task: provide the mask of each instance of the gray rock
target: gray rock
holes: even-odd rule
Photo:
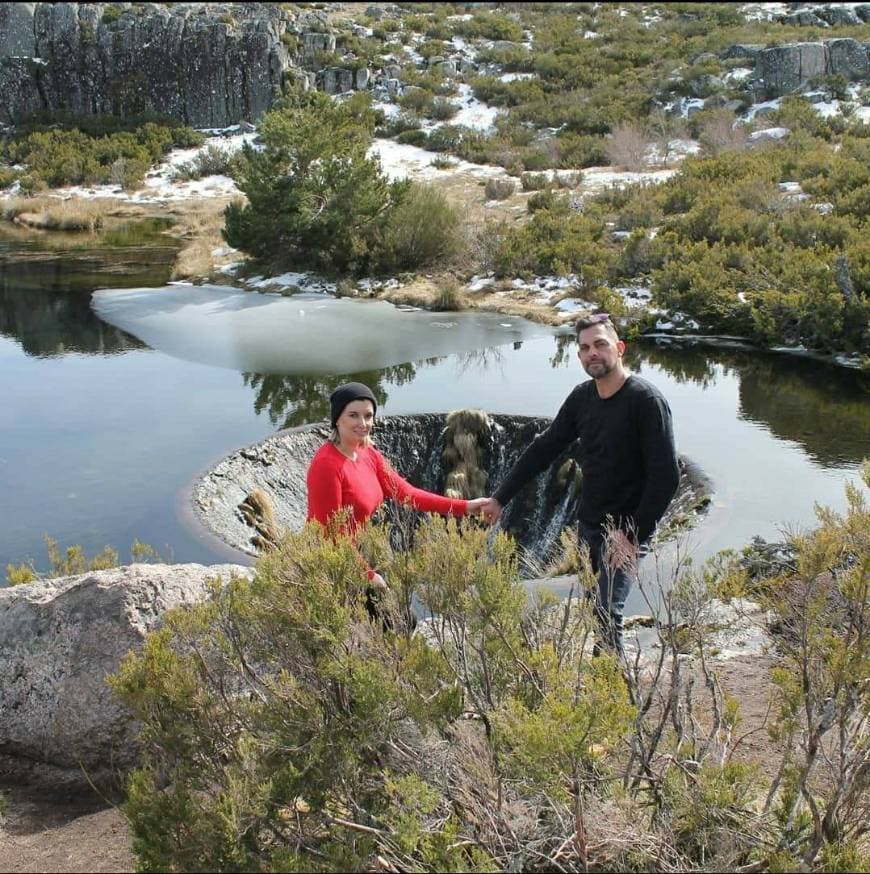
[[[854,11],[857,17],[863,22],[870,22],[870,3],[866,3],[854,7]]]
[[[829,74],[840,74],[851,80],[866,79],[870,74],[870,60],[866,46],[856,40],[849,38],[827,39],[826,45],[828,55],[827,62]]]
[[[16,3],[0,4],[0,58],[13,57],[33,57],[35,53],[35,40],[33,20],[35,3]]]
[[[328,95],[333,95],[339,93],[337,75],[337,68],[328,68],[322,70],[318,78],[318,88]]]
[[[304,54],[311,55],[318,51],[331,52],[335,51],[336,40],[335,35],[330,33],[314,32],[302,32],[302,45]]]
[[[365,90],[368,86],[370,81],[371,75],[368,68],[361,68],[355,71],[354,89],[359,90]]]
[[[825,44],[819,42],[786,45],[764,49],[758,53],[756,60],[756,76],[763,80],[766,94],[771,98],[794,92],[814,78],[826,74],[827,69]]]
[[[726,60],[729,59],[749,59],[754,61],[759,53],[765,46],[758,44],[733,44],[725,50],[721,57]]]
[[[818,17],[830,25],[858,25],[862,22],[855,11],[847,7],[838,5],[832,5],[828,6],[817,7],[814,11]]]
[[[401,86],[400,82],[398,78],[389,78],[386,81],[387,94],[394,95],[399,94]]]
[[[435,65],[435,68],[441,71],[443,75],[449,78],[455,76],[457,72],[456,62],[450,59],[446,59]]]
[[[99,783],[134,763],[136,754],[136,727],[131,716],[104,681],[107,675],[116,672],[127,652],[141,648],[146,633],[159,626],[164,613],[173,607],[201,602],[206,598],[208,581],[217,577],[227,581],[232,574],[250,576],[252,569],[236,565],[135,565],[0,589],[0,638],[3,656],[0,660],[0,753],[79,771],[83,768]]]
[[[784,16],[782,20],[783,23],[795,26],[809,26],[828,27],[828,23],[818,16],[814,10],[802,9]]]
[[[256,121],[270,106],[291,63],[279,38],[287,25],[278,7],[257,4],[257,10],[240,9],[230,24],[192,4],[178,4],[171,9],[158,4],[127,10],[115,21],[102,22],[102,4],[44,3],[3,5],[0,20],[0,121],[13,122],[36,109],[79,113],[129,115],[149,112],[166,115],[196,127],[224,127],[242,120]],[[26,65],[15,60],[23,47],[41,61]]]
[[[384,69],[384,74],[387,79],[396,79],[398,80],[401,76],[401,66],[396,64],[387,65]]]
[[[705,98],[718,92],[724,88],[724,81],[719,77],[711,75],[704,75],[694,79],[687,83],[691,96],[698,98]]]
[[[355,90],[357,81],[365,83],[360,87],[366,87],[368,82],[368,71],[364,68],[357,71],[340,67],[333,67],[322,70],[318,75],[319,88],[329,95],[341,94]]]
[[[380,20],[384,17],[385,13],[384,9],[380,7],[376,6],[368,6],[365,11],[365,16],[376,20]]]

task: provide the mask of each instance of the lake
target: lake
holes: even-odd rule
[[[126,562],[134,538],[150,544],[168,560],[212,563],[229,557],[184,525],[181,500],[190,481],[228,452],[284,427],[327,419],[329,391],[349,377],[367,382],[383,396],[382,414],[415,413],[476,406],[493,412],[551,416],[583,374],[571,336],[521,319],[492,314],[404,311],[380,301],[262,295],[222,286],[167,285],[174,247],[157,223],[90,239],[0,231],[0,505],[3,509],[0,566],[27,560],[46,571],[45,532],[65,546],[78,542],[90,555],[111,544]],[[870,398],[867,375],[813,361],[759,352],[689,348],[647,341],[629,348],[628,366],[660,387],[672,406],[678,450],[699,464],[713,482],[713,506],[688,540],[698,562],[722,548],[740,548],[756,535],[777,540],[784,530],[813,524],[815,502],[843,509],[845,483],[856,480],[861,459],[870,455]]]

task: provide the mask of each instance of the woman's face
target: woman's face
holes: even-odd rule
[[[374,407],[370,400],[360,399],[347,404],[338,419],[336,425],[342,445],[350,447],[355,447],[361,444],[370,433],[372,429],[374,420]]]

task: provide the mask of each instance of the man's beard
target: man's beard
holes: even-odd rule
[[[614,370],[616,366],[615,362],[609,365],[603,361],[600,361],[584,366],[584,369],[588,375],[594,379],[600,379],[605,377]]]

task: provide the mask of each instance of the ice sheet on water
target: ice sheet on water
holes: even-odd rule
[[[286,297],[257,294],[223,286],[205,285],[201,286],[97,290],[92,297],[92,307],[101,319],[138,337],[149,346],[173,357],[245,372],[344,374],[507,344],[553,333],[551,328],[514,317],[507,326],[502,315],[487,313],[451,313],[449,318],[426,311],[404,312],[383,301],[338,299],[323,295],[303,294]]]

